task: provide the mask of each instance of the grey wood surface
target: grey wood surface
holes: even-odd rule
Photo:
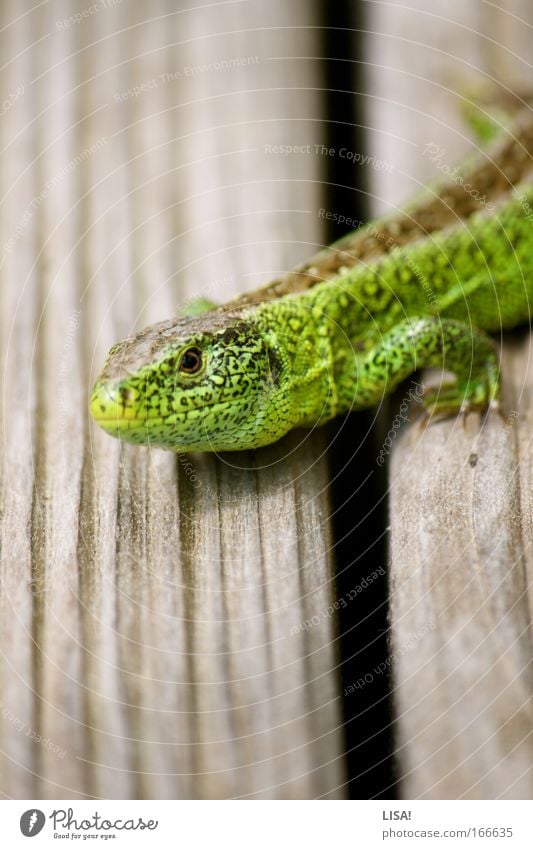
[[[149,322],[169,317],[188,297],[203,294],[222,301],[285,270],[321,245],[321,162],[314,157],[270,155],[264,145],[314,142],[320,119],[317,30],[306,27],[314,7],[305,2],[216,2],[200,8],[168,2],[103,4],[92,14],[82,2],[21,3],[10,0],[1,5],[2,97],[11,97],[1,119],[0,289],[1,447],[0,792],[6,797],[79,798],[343,797],[345,784],[334,618],[326,613],[332,597],[327,473],[322,436],[298,433],[262,453],[184,458],[150,449],[123,447],[90,424],[87,411],[88,390],[110,344]]]
[[[392,432],[390,479],[391,631],[390,663],[394,687],[396,754],[400,795],[405,798],[532,798],[533,724],[531,665],[532,514],[532,396],[531,345],[529,333],[504,339],[502,366],[506,417],[469,415],[464,426],[460,418],[433,424],[424,430],[415,424]],[[417,2],[406,5],[394,2],[372,4],[372,28],[377,34],[367,44],[370,61],[371,120],[379,156],[393,167],[390,173],[375,174],[375,211],[393,207],[426,181],[440,177],[423,150],[428,143],[437,143],[443,149],[442,161],[450,167],[473,145],[456,107],[467,82],[502,79],[511,87],[531,84],[532,5],[521,2],[506,3],[504,10],[486,2]]]

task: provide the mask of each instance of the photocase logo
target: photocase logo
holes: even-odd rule
[[[45,823],[45,815],[40,809],[29,809],[23,813],[20,819],[20,828],[23,835],[27,837],[32,837],[40,833]]]

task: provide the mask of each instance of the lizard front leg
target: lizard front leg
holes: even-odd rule
[[[424,404],[429,413],[451,414],[472,409],[483,409],[496,403],[499,393],[499,360],[496,346],[488,336],[464,323],[449,319],[421,316],[403,320],[383,335],[379,341],[357,360],[357,371],[355,383],[352,376],[351,408],[362,408],[376,405],[402,381],[414,371],[425,367],[441,369],[455,373],[456,381],[425,393]],[[346,385],[343,389],[344,400],[349,389]]]

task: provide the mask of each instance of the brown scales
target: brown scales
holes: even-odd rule
[[[98,381],[105,382],[118,381],[127,378],[143,367],[157,360],[160,355],[171,347],[178,348],[183,341],[192,344],[196,333],[204,339],[228,330],[228,319],[232,321],[232,329],[244,332],[244,326],[234,323],[233,319],[239,319],[243,312],[242,308],[222,307],[216,310],[194,317],[178,317],[148,326],[134,336],[126,339],[112,348]]]

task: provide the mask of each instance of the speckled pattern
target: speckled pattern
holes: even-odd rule
[[[447,412],[484,407],[498,398],[498,349],[484,331],[494,332],[529,320],[533,282],[533,188],[526,181],[514,189],[504,184],[492,195],[491,208],[458,208],[454,224],[422,237],[416,227],[411,241],[390,245],[371,261],[362,263],[354,250],[351,264],[341,265],[333,277],[315,267],[312,281],[307,270],[306,284],[273,299],[270,286],[260,292],[204,314],[160,323],[113,347],[93,391],[90,409],[94,418],[109,433],[130,442],[152,444],[174,450],[229,450],[253,448],[275,441],[295,426],[320,424],[345,411],[374,405],[417,368],[432,366],[452,371],[458,379],[439,394],[424,397],[428,409]],[[184,374],[179,365],[184,352],[192,347],[200,350],[203,364],[198,374]],[[378,231],[379,221],[358,233],[362,242]],[[441,202],[446,196],[446,186],[440,188]],[[525,164],[518,176],[527,175]]]

